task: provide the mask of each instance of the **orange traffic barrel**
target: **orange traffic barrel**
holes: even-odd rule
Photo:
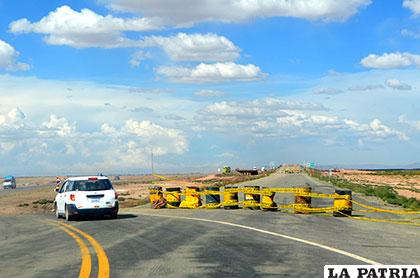
[[[298,214],[305,214],[309,213],[308,210],[304,210],[311,207],[311,197],[305,195],[311,193],[312,188],[308,186],[305,187],[301,188],[295,193],[295,203],[294,212]]]
[[[260,187],[258,186],[245,186],[244,189],[244,207],[251,209],[260,209]]]
[[[352,191],[350,190],[336,190],[335,193],[337,196],[334,200],[334,208],[337,209],[333,212],[333,216],[337,217],[350,216],[352,215]]]
[[[174,187],[172,188],[166,188],[165,194],[165,198],[167,201],[167,203],[169,208],[174,207],[178,207],[180,206],[181,198],[181,189],[178,187]]]
[[[238,188],[235,186],[225,186],[224,192],[223,193],[224,201],[223,203],[224,209],[237,209],[239,208],[238,203]]]

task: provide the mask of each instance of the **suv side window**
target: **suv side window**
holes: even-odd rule
[[[63,183],[63,184],[60,189],[59,192],[60,193],[61,193],[65,192],[68,182],[67,182]]]
[[[74,191],[74,182],[72,181],[68,181],[67,184],[66,192],[73,191]]]

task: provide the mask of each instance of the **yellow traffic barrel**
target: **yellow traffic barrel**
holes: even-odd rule
[[[334,209],[337,209],[333,212],[333,216],[337,217],[350,216],[352,215],[352,201],[351,203],[352,197],[352,191],[350,190],[336,190],[335,192],[337,196],[334,200]]]
[[[223,203],[224,209],[237,209],[239,208],[238,203],[238,188],[235,186],[225,186],[225,188],[223,194],[223,199],[224,197]]]
[[[244,189],[244,207],[251,209],[260,209],[260,204],[259,206],[260,200],[260,187],[258,186],[245,186]]]
[[[162,187],[160,186],[153,186],[149,187],[149,198],[151,206],[153,207],[153,204],[159,200],[163,197]]]
[[[305,186],[307,187],[303,187],[295,193],[294,213],[299,214],[305,214],[309,213],[309,211],[304,209],[310,208],[311,206],[311,197],[305,195],[311,193],[312,188],[309,186]]]
[[[199,188],[194,186],[190,186],[189,188],[188,186],[185,190],[186,197],[185,198],[181,203],[179,207],[182,208],[197,208],[201,206],[201,201],[199,192]]]
[[[178,207],[180,206],[181,198],[181,189],[178,187],[174,187],[172,188],[166,188],[165,195],[165,199],[167,200],[167,204],[169,208],[174,207]]]
[[[206,204],[206,208],[219,208],[220,206],[220,188],[216,186],[212,186],[205,188],[206,195],[205,196]]]
[[[263,187],[261,191],[261,206],[262,210],[267,211],[273,211],[277,210],[277,204],[274,202],[275,192],[273,192],[267,187]]]

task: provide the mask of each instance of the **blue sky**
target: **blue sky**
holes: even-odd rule
[[[390,1],[360,0],[295,0],[291,1],[245,0],[164,1],[160,0],[30,1],[0,1],[0,165],[0,174],[31,175],[45,175],[106,172],[143,173],[150,171],[150,151],[155,153],[157,169],[162,172],[212,171],[225,164],[242,167],[275,163],[313,161],[319,164],[368,164],[401,165],[419,162],[420,148],[420,4],[419,0]]]

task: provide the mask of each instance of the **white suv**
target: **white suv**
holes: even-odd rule
[[[64,217],[68,221],[76,216],[91,215],[108,215],[112,218],[116,218],[118,213],[118,196],[116,191],[114,190],[110,181],[107,177],[101,176],[94,176],[92,177],[76,177],[68,178],[57,191],[55,202],[54,201],[56,217]]]

